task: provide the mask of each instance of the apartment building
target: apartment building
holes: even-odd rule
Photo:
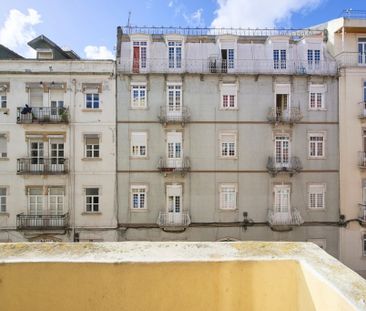
[[[337,68],[335,61],[326,48],[326,32],[322,30],[291,30],[197,29],[142,27],[118,27],[117,34],[117,168],[120,240],[282,240],[315,242],[333,255],[338,256],[339,186]]]
[[[115,85],[114,60],[84,60],[72,51],[61,48],[42,34],[28,43],[37,53],[36,59],[26,59],[0,45],[0,231],[0,241],[116,241],[117,209],[115,198]]]
[[[331,54],[335,56],[339,65],[339,93],[340,169],[340,209],[346,220],[347,225],[340,230],[340,260],[366,278],[366,103],[366,11],[344,11],[343,17],[330,21],[322,26],[328,30],[328,48]]]

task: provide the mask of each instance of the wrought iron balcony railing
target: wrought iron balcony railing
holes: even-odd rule
[[[275,176],[279,173],[287,173],[291,176],[292,176],[298,173],[302,170],[302,165],[300,160],[298,157],[294,156],[288,158],[276,159],[277,158],[273,156],[269,156],[271,157],[268,157],[267,165],[267,169],[269,173],[273,176]]]
[[[310,63],[306,60],[288,60],[280,62],[269,59],[236,59],[232,60],[224,59],[214,56],[210,56],[202,59],[182,59],[177,63],[169,62],[168,58],[149,58],[140,63],[135,62],[131,59],[121,59],[118,65],[118,70],[125,73],[182,73],[205,74],[229,73],[236,74],[269,74],[302,75],[337,75],[337,63],[333,60],[322,60],[318,63]]]
[[[68,171],[68,159],[62,158],[21,158],[17,160],[17,174],[40,175],[47,175],[66,174]]]
[[[166,106],[166,105],[160,107],[160,113],[158,117],[160,122],[165,125],[170,123],[181,123],[183,127],[185,123],[189,122],[190,118],[190,112],[188,108],[189,107],[181,107],[178,109],[173,110],[172,108]]]
[[[188,212],[174,213],[164,212],[160,212],[158,218],[157,223],[161,228],[176,227],[182,228],[186,228],[190,225],[191,221],[190,216]]]
[[[63,230],[69,227],[69,215],[68,213],[61,215],[31,215],[22,213],[17,215],[17,229],[22,230]]]
[[[300,107],[289,107],[288,109],[281,111],[275,108],[276,107],[271,107],[268,112],[267,119],[270,123],[274,124],[278,123],[289,124],[291,125],[300,121],[303,117],[301,113]]]
[[[359,212],[359,216],[358,218],[361,222],[366,224],[366,204],[359,204],[360,207]]]
[[[304,222],[299,212],[296,208],[292,208],[289,212],[279,212],[272,210],[274,209],[269,209],[268,214],[268,223],[272,226],[298,226],[302,224]]]
[[[366,169],[366,153],[365,151],[361,151],[360,153],[359,151],[359,162],[358,164],[360,168],[365,169]]]
[[[190,161],[189,157],[185,157],[181,159],[173,158],[174,159],[169,158],[165,158],[161,157],[159,160],[158,164],[158,168],[161,172],[165,174],[172,173],[178,173],[183,175],[187,173],[190,169]]]
[[[17,124],[42,123],[69,123],[69,109],[62,107],[57,108],[49,107],[17,107]]]

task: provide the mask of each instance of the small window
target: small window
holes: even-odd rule
[[[146,108],[147,104],[147,99],[146,86],[144,85],[132,85],[131,88],[131,107],[135,109],[141,109]]]
[[[37,49],[37,59],[53,59],[53,53],[52,49]]]
[[[366,80],[363,85],[363,101],[366,102]]]
[[[88,158],[99,158],[100,156],[100,147],[99,136],[97,135],[85,135],[85,157]]]
[[[100,102],[99,93],[86,93],[85,96],[85,107],[88,109],[99,109],[100,107]]]
[[[286,50],[284,49],[274,49],[273,52],[273,68],[277,70],[282,69],[286,69]]]
[[[220,134],[220,156],[224,158],[235,158],[237,155],[237,150],[236,146],[237,142],[236,143],[237,138],[235,133],[224,133]]]
[[[7,158],[7,139],[6,134],[1,134],[0,132],[0,158]]]
[[[5,92],[0,92],[0,108],[7,108],[7,96]]]
[[[324,209],[325,207],[325,185],[323,184],[310,184],[308,190],[308,196],[309,194],[308,201],[308,207],[315,210],[318,209]]]
[[[1,213],[5,213],[7,210],[7,189],[4,187],[0,187],[0,211]]]
[[[220,209],[228,210],[232,210],[236,209],[237,193],[237,188],[235,184],[224,184],[220,186]]]
[[[311,133],[313,134],[309,134],[309,157],[312,158],[324,158],[325,155],[324,148],[325,135],[322,133]]]
[[[226,110],[235,109],[237,108],[237,86],[234,84],[222,84],[221,89],[221,108]]]
[[[147,187],[143,185],[134,185],[132,186],[131,187],[131,208],[134,210],[146,209],[147,208],[146,199]]]
[[[366,234],[364,234],[363,237],[362,241],[363,247],[363,256],[366,256]]]
[[[310,85],[309,90],[309,109],[312,110],[323,110],[325,109],[325,105],[324,98],[325,89],[324,85]]]
[[[310,68],[313,67],[319,66],[320,62],[320,50],[318,49],[308,49],[307,52],[307,56],[308,64]]]
[[[132,157],[143,158],[147,156],[147,133],[145,132],[132,132],[131,135],[131,155]]]
[[[99,196],[99,189],[97,188],[87,188],[85,189],[86,199],[86,212],[99,212],[100,197]]]

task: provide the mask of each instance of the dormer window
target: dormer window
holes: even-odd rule
[[[141,70],[146,69],[147,65],[147,42],[145,41],[134,41],[133,44],[133,72],[135,73],[139,73],[140,71]]]
[[[168,56],[169,64],[168,62],[169,68],[174,69],[174,68],[179,69],[181,68],[182,64],[182,41],[168,41]]]
[[[273,55],[274,69],[278,70],[281,69],[286,69],[286,49],[274,49],[273,51]]]
[[[46,59],[53,59],[53,53],[52,49],[37,49],[37,59],[43,60]]]

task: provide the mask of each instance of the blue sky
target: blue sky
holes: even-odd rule
[[[26,42],[37,35],[44,34],[62,47],[66,46],[76,51],[80,56],[89,58],[108,57],[114,52],[116,33],[116,26],[127,24],[128,12],[131,12],[131,24],[136,25],[174,26],[261,27],[283,27],[302,28],[321,23],[327,20],[339,17],[342,10],[348,8],[366,10],[366,0],[219,0],[103,0],[73,0],[54,1],[44,0],[1,0],[0,23],[0,42],[21,54],[27,56],[32,56],[31,52],[26,46]]]

